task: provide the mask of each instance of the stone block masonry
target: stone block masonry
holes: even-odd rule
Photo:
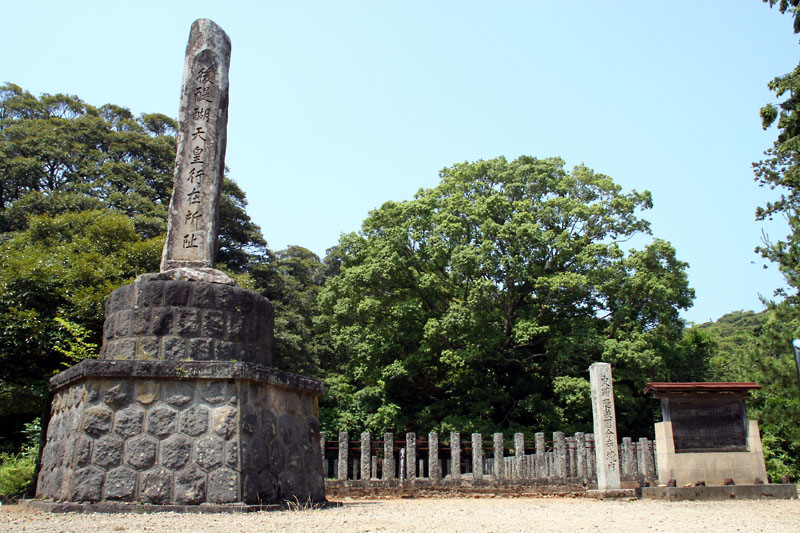
[[[274,313],[271,303],[257,293],[226,284],[176,280],[154,280],[140,279],[113,292],[108,299],[105,310],[104,334],[100,357],[106,359],[159,360],[212,360],[249,362],[267,366],[272,366],[273,329]]]
[[[70,502],[132,502],[154,504],[244,503],[259,504],[295,497],[317,501],[324,499],[319,441],[317,396],[322,392],[318,382],[256,365],[203,362],[160,362],[144,363],[136,361],[86,361],[57,376],[37,489],[37,497]]]

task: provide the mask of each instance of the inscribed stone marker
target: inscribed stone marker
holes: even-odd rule
[[[620,480],[620,470],[615,413],[611,365],[607,363],[594,363],[589,368],[594,429],[598,490],[618,489],[621,487]]]
[[[224,165],[227,131],[228,103],[228,74],[230,61],[231,43],[226,33],[210,19],[199,19],[193,23],[186,51],[182,86],[173,192],[170,204],[166,242],[163,250],[160,271],[165,272],[176,268],[209,269],[214,267],[218,226],[218,209]]]

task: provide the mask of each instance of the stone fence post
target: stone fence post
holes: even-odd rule
[[[472,445],[472,458],[473,480],[481,480],[483,476],[483,464],[482,441],[482,433],[474,433],[471,435]]]
[[[394,444],[394,438],[393,433],[384,433],[384,449],[383,472],[382,480],[390,480],[395,478]]]
[[[348,449],[349,445],[348,436],[348,432],[339,432],[338,445],[338,471],[337,480],[346,480],[348,471]]]
[[[524,462],[525,451],[524,446],[524,433],[514,433],[515,461],[515,466],[513,471],[514,479],[525,479]]]
[[[567,477],[567,460],[568,462],[565,436],[563,432],[558,431],[553,433],[554,449],[555,477],[559,479],[563,479]]]
[[[545,455],[546,451],[545,444],[545,436],[543,432],[535,432],[536,462],[535,468],[536,472],[535,478],[542,479],[548,476],[546,465],[546,459]]]
[[[326,461],[325,455],[326,433],[324,432],[320,432],[320,441],[321,457],[323,468],[323,478],[328,477],[328,473],[325,469]]]
[[[494,465],[494,478],[496,481],[504,479],[504,456],[503,433],[493,433]]]
[[[451,479],[457,480],[461,478],[461,462],[460,439],[460,432],[451,432],[450,437],[451,463]]]
[[[406,479],[411,480],[417,477],[416,464],[416,433],[406,433]]]
[[[586,471],[586,455],[585,434],[582,432],[577,432],[575,435],[576,461],[576,469],[575,476],[582,480],[587,478]]]
[[[441,480],[441,470],[439,464],[439,441],[437,432],[430,432],[428,436],[428,448],[429,470],[429,477],[432,481],[437,482]]]
[[[371,478],[370,467],[371,445],[371,434],[368,432],[361,432],[360,454],[361,452],[360,461],[360,480],[368,480]]]

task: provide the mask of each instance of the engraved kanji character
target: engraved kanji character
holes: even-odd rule
[[[191,168],[187,177],[187,181],[189,181],[192,183],[197,183],[197,185],[201,185],[204,174],[204,170],[201,168]]]
[[[193,157],[191,161],[190,160],[190,164],[203,164],[203,159],[202,161],[201,156],[204,150],[201,147],[197,146],[192,151]]]
[[[193,141],[197,139],[198,138],[205,142],[206,140],[207,139],[203,136],[208,132],[206,132],[201,128],[203,127],[197,127],[195,132],[192,133],[192,139]]]
[[[211,109],[210,108],[196,107],[190,111],[190,115],[193,120],[201,120],[208,121],[210,117],[210,113]]]
[[[193,233],[188,234],[184,235],[183,240],[183,248],[195,248],[199,246],[196,243],[198,236]]]
[[[189,204],[199,204],[201,200],[201,192],[199,191],[195,188],[193,188],[192,191],[187,194],[187,197]]]
[[[202,215],[199,209],[194,211],[188,209],[186,215],[185,220],[185,224],[188,223],[196,229],[199,229],[199,225]]]
[[[204,67],[199,69],[196,76],[196,80],[201,83],[213,83],[213,70],[210,68],[206,68]]]
[[[212,95],[211,87],[201,87],[203,86],[194,88],[194,97],[196,102],[212,102],[213,100],[211,99]]]

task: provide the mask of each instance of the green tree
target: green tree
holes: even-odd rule
[[[619,244],[637,233],[649,233],[649,224],[635,213],[652,205],[649,192],[624,193],[610,178],[580,165],[568,173],[560,159],[540,159],[524,156],[510,162],[504,158],[461,164],[442,170],[440,186],[418,192],[413,201],[388,202],[367,217],[360,232],[342,236],[338,250],[341,259],[339,275],[329,280],[320,295],[321,322],[330,332],[334,351],[348,354],[347,364],[328,381],[330,393],[348,407],[331,413],[333,427],[388,429],[492,430],[498,428],[589,428],[588,365],[604,359],[614,365],[624,430],[650,434],[655,409],[638,394],[647,379],[668,378],[674,357],[684,349],[678,309],[690,307],[694,292],[687,285],[685,267],[667,241],[655,240],[643,250],[623,252]]]
[[[60,94],[36,97],[14,84],[0,85],[0,234],[25,229],[30,214],[57,214],[90,209],[110,209],[130,217],[142,238],[147,239],[165,234],[167,213],[172,188],[176,143],[176,121],[162,114],[146,114],[136,117],[126,108],[111,104],[93,107],[76,96]],[[265,241],[258,226],[254,224],[246,212],[247,201],[244,192],[230,179],[225,176],[222,187],[218,262],[234,272],[245,272],[250,261],[257,261],[267,254]]]
[[[775,480],[785,474],[796,480],[800,478],[800,400],[794,356],[791,349],[792,339],[800,337],[800,312],[794,304],[783,302],[778,304],[770,304],[766,311],[758,314],[750,312],[738,312],[723,316],[713,324],[703,325],[719,343],[719,349],[710,362],[711,379],[722,381],[744,381],[759,383],[763,388],[754,392],[748,403],[748,417],[759,421],[768,474]]]
[[[19,426],[40,413],[37,403],[47,389],[45,379],[68,364],[91,354],[93,344],[100,345],[104,302],[109,293],[141,273],[157,271],[173,180],[176,122],[163,114],[144,114],[136,117],[126,108],[111,104],[95,107],[75,96],[62,94],[34,96],[15,84],[0,85],[0,288],[0,400],[0,422]],[[247,198],[235,182],[225,177],[222,186],[218,265],[249,284],[248,272],[270,260],[266,242],[246,212]]]

